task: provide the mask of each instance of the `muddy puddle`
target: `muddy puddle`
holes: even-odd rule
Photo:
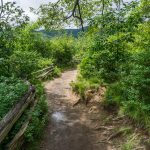
[[[60,122],[65,122],[67,119],[64,113],[62,112],[53,112],[51,116],[51,122],[62,123]]]

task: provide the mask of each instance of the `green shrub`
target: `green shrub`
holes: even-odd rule
[[[36,139],[35,138],[37,139],[41,137],[42,135],[43,129],[47,121],[47,114],[48,110],[45,96],[41,96],[39,99],[38,104],[37,104],[35,109],[33,113],[32,111],[32,119],[25,133],[25,138],[26,142],[32,142]]]
[[[28,90],[28,86],[22,81],[18,79],[12,78],[10,78],[0,77],[0,120],[5,116],[3,115],[7,115],[6,114],[16,103],[17,102],[22,98],[27,91]]]
[[[38,100],[38,102],[35,108],[34,112],[31,113],[32,117],[32,119],[25,133],[25,138],[26,142],[32,142],[36,139],[35,138],[37,139],[41,137],[43,130],[44,127],[47,121],[48,108],[46,100],[46,95],[45,97],[44,89],[40,82],[38,83],[37,81],[36,86],[36,93]]]
[[[148,127],[150,127],[150,121],[149,123],[150,115],[150,100],[149,102],[150,96],[150,49],[149,48],[150,40],[146,37],[150,35],[145,36],[150,32],[149,27],[148,29],[149,23],[145,23],[145,24],[139,26],[139,28],[135,34],[134,36],[136,37],[135,41],[136,42],[132,43],[131,47],[133,50],[137,49],[135,50],[137,51],[133,51],[132,56],[128,64],[124,65],[125,67],[122,72],[121,75],[121,79],[119,82],[112,85],[108,88],[106,95],[107,102],[116,102],[120,107],[121,105],[121,111],[129,116],[133,119]],[[138,31],[140,30],[144,31],[142,32]],[[143,41],[142,43],[140,42]]]
[[[80,72],[86,79],[95,77],[100,79],[107,83],[112,83],[120,79],[120,66],[128,60],[128,53],[126,49],[125,48],[125,44],[124,42],[126,38],[126,35],[122,34],[121,33],[119,37],[116,35],[108,37],[99,37],[99,36],[95,39],[95,43],[90,49],[86,58],[83,59],[80,66]],[[100,38],[102,39],[97,39]]]
[[[72,88],[74,92],[78,94],[81,98],[83,101],[85,98],[85,91],[91,89],[98,89],[101,83],[102,82],[97,79],[98,78],[93,78],[89,80],[84,79],[82,76],[78,76],[77,81],[71,83]]]
[[[51,46],[52,44],[50,39],[48,39],[44,38],[42,34],[36,34],[35,32],[34,43],[34,50],[38,53],[44,58],[52,58],[52,50]]]
[[[73,37],[64,35],[65,36],[55,38],[51,40],[52,44],[51,50],[52,52],[52,57],[54,60],[55,64],[61,67],[64,67],[71,66],[73,62],[72,61],[73,57],[75,53],[75,50],[74,41]]]
[[[38,61],[40,58],[40,57],[36,52],[22,51],[15,51],[13,55],[11,55],[9,62],[11,66],[11,73],[17,77],[25,78],[29,77],[27,78],[31,77],[31,74],[32,72],[37,70],[38,68]]]
[[[41,69],[43,69],[47,67],[51,67],[49,66],[53,65],[53,60],[49,58],[42,58],[41,56],[39,60],[38,58],[38,63],[37,63],[39,71]]]

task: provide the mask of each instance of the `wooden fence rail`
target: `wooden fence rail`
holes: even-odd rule
[[[0,122],[0,145],[9,133],[14,125],[22,115],[27,108],[30,110],[28,111],[33,112],[35,107],[37,103],[37,101],[35,97],[35,88],[32,86],[31,85],[24,97],[10,110]],[[24,139],[23,137],[26,130],[32,118],[31,113],[29,114],[26,121],[24,123],[18,132],[14,137],[6,146],[6,150],[15,150],[21,147],[24,141]],[[54,66],[51,65],[51,66],[38,71],[33,73],[32,75],[36,78],[40,80],[40,79],[44,79],[48,77],[54,70]]]
[[[54,67],[54,65],[53,67],[52,65],[48,67],[41,70],[39,70],[33,73],[34,74],[38,74],[49,70],[50,69]]]
[[[32,119],[32,116],[30,112],[27,119],[22,126],[19,131],[12,140],[8,145],[7,143],[6,149],[9,150],[15,150],[21,147],[24,142],[24,137],[23,137],[26,130],[27,129],[31,119]],[[37,100],[33,101],[29,111],[32,112],[33,112],[35,107],[37,103]]]
[[[22,99],[12,108],[0,122],[0,145],[2,142],[8,134],[16,122],[21,116],[26,109],[29,105],[31,102],[35,100],[35,88],[32,86],[31,85],[28,91]]]
[[[54,66],[52,65],[48,67],[38,71],[35,72],[31,75],[33,76],[37,79],[44,79],[48,77],[54,70]]]
[[[53,73],[54,68],[52,68],[50,69],[37,77],[37,79],[44,79],[51,75],[52,71]]]

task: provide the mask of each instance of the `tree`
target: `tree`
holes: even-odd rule
[[[3,29],[7,29],[11,27],[18,27],[26,23],[28,23],[26,22],[30,19],[29,18],[19,6],[16,6],[16,2],[11,2],[3,3],[3,0],[1,0],[0,13],[0,28]]]
[[[8,72],[9,68],[10,65],[8,60],[10,55],[13,53],[14,47],[14,43],[17,33],[22,27],[28,23],[29,17],[25,15],[24,11],[18,6],[17,7],[15,2],[11,2],[3,3],[3,0],[1,0],[0,11],[0,74],[6,75],[6,72]]]
[[[18,5],[17,7],[15,2],[11,2],[3,3],[3,0],[1,0],[0,13],[0,42],[1,40],[0,49],[0,55],[2,58],[5,54],[6,57],[10,52],[11,50],[11,44],[13,40],[17,30],[18,29],[24,26],[29,20],[29,18],[19,6]]]
[[[104,9],[110,7],[112,2],[112,0],[70,0],[59,0],[55,3],[51,3],[45,4],[40,6],[38,10],[34,10],[32,7],[32,9],[35,13],[39,15],[39,23],[49,29],[64,27],[68,25],[73,24],[78,27],[80,26],[84,32],[84,26],[87,26],[92,19],[92,18],[96,16],[104,13]]]

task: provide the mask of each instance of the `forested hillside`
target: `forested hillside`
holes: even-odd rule
[[[44,37],[54,38],[52,37],[56,36],[60,36],[64,34],[71,35],[76,38],[78,37],[78,34],[83,30],[79,29],[65,29],[61,30],[54,30],[50,31],[40,30],[36,32],[43,34]]]
[[[110,110],[118,116],[124,116],[133,123],[132,125],[137,127],[142,132],[146,133],[146,137],[150,134],[150,0],[134,0],[130,1],[116,0],[58,0],[58,2],[50,2],[47,4],[43,4],[37,9],[31,8],[31,12],[39,16],[36,21],[31,23],[30,19],[23,9],[15,2],[8,2],[1,0],[0,11],[0,149],[7,149],[9,144],[28,118],[28,126],[23,135],[24,139],[24,143],[30,143],[34,142],[41,137],[44,128],[48,120],[50,110],[48,110],[47,99],[43,84],[44,81],[48,81],[60,76],[63,71],[70,69],[77,68],[78,72],[76,81],[71,82],[72,90],[80,97],[77,103],[85,103],[87,106],[94,95],[88,97],[88,94],[97,94],[102,89],[104,89],[99,103],[105,110]],[[25,110],[15,122],[11,129],[5,138],[1,141],[3,126],[2,128],[3,119],[19,102],[27,93],[31,86],[35,88],[35,104],[28,105]],[[120,150],[136,150],[137,146],[134,142],[139,143],[142,141],[136,141],[132,137],[126,140],[127,143],[119,147]],[[79,29],[73,29],[65,30],[70,24]],[[145,143],[150,146],[150,139],[146,138]],[[32,112],[32,105],[36,105]]]

